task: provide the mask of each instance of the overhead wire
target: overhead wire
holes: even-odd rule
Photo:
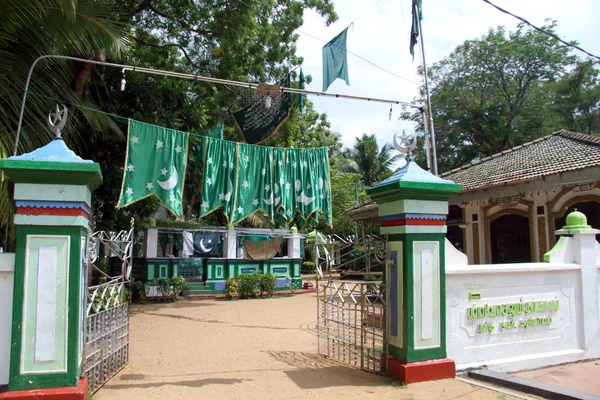
[[[351,54],[356,57],[381,70],[395,77],[406,81],[418,86],[418,83],[409,79],[396,74],[382,67],[359,55],[346,49],[345,49],[347,53]],[[384,0],[378,0],[368,9],[360,15],[353,21],[348,25],[348,27],[366,14],[380,2]],[[324,43],[328,43],[328,41],[320,38],[309,33],[303,31],[299,29],[294,29],[298,32],[307,36],[311,37]],[[242,0],[237,0],[241,3],[249,7],[251,6]],[[286,24],[281,21],[277,20],[276,22],[281,23],[279,24],[290,26],[289,24]],[[318,53],[320,49],[319,49],[308,58],[311,58]],[[300,65],[298,65],[289,71],[291,72],[300,67]]]
[[[482,0],[486,3],[490,5],[498,10],[515,18],[521,21],[534,29],[551,37],[557,40],[563,44],[569,47],[573,48],[582,52],[589,56],[600,60],[600,57],[589,52],[579,46],[572,43],[567,42],[559,37],[559,36],[551,32],[544,29],[540,28],[526,20],[525,18],[518,16],[492,3],[488,0]]]

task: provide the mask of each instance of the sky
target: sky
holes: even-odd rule
[[[297,54],[305,59],[302,67],[305,75],[312,75],[312,83],[306,86],[307,90],[322,91],[322,46],[355,20],[347,35],[347,49],[365,58],[371,62],[406,79],[401,79],[381,70],[350,54],[348,56],[350,87],[340,78],[332,84],[326,92],[411,102],[416,98],[419,80],[415,70],[421,63],[421,50],[416,48],[414,62],[409,51],[409,41],[411,18],[411,0],[335,0],[334,4],[339,17],[337,22],[327,27],[323,18],[313,11],[306,12],[303,25],[297,32],[300,36],[297,45]],[[455,48],[466,40],[478,38],[486,34],[489,28],[503,25],[509,30],[515,30],[518,20],[497,10],[482,0],[423,0],[423,19],[422,24],[427,65],[447,57]],[[547,17],[558,21],[557,34],[566,41],[577,40],[583,49],[600,56],[600,22],[597,18],[600,13],[600,0],[491,0],[494,4],[526,19],[537,26],[543,26]],[[388,121],[390,105],[345,99],[309,96],[317,111],[327,113],[334,132],[340,135],[344,147],[351,147],[358,135],[375,133],[380,145],[385,142],[392,143],[394,133],[401,134],[403,129],[409,134],[415,133],[414,122],[397,120],[402,108],[397,105],[393,106],[392,119]],[[317,40],[304,32],[321,39]]]

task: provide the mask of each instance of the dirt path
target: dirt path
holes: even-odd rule
[[[507,399],[511,397],[454,380],[448,380],[415,384],[405,387],[394,385],[387,378],[348,367],[317,355],[316,316],[316,300],[314,294],[259,300],[233,301],[200,301],[153,305],[133,306],[130,324],[130,364],[95,394],[94,400],[125,399],[262,399],[481,399]]]

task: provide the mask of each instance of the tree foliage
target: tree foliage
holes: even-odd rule
[[[503,26],[491,30],[483,37],[460,44],[448,57],[432,65],[429,71],[431,86],[431,98],[435,124],[439,171],[445,171],[460,166],[475,159],[490,155],[550,133],[560,127],[561,119],[552,106],[554,99],[554,92],[551,84],[559,80],[575,59],[570,53],[570,49],[547,35],[520,24],[514,32],[507,32]],[[422,115],[406,113],[407,116],[418,122]],[[543,28],[552,32],[557,24],[553,22]]]
[[[343,151],[343,155],[346,159],[352,161],[343,164],[343,171],[348,172],[355,173],[360,175],[363,183],[367,186],[371,186],[378,181],[381,180],[383,175],[390,172],[393,164],[400,156],[399,154],[391,155],[392,145],[387,143],[380,148],[375,134],[368,135],[364,133],[362,137],[357,137],[353,148]]]

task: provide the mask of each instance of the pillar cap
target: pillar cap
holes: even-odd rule
[[[600,233],[600,231],[594,229],[589,225],[587,223],[587,219],[585,214],[575,210],[569,214],[566,218],[566,225],[561,229],[556,231],[556,235],[568,235],[576,233],[586,233],[595,234]]]
[[[29,153],[0,160],[0,168],[16,183],[62,184],[73,185],[87,185],[91,191],[95,189],[102,183],[102,174],[98,164],[90,160],[85,160],[75,154],[65,143],[61,137],[57,137],[48,144]]]
[[[368,195],[378,203],[387,202],[402,199],[435,200],[448,200],[460,191],[460,185],[456,184],[452,181],[443,179],[429,172],[424,170],[414,161],[410,161],[402,168],[388,178],[367,190]]]

